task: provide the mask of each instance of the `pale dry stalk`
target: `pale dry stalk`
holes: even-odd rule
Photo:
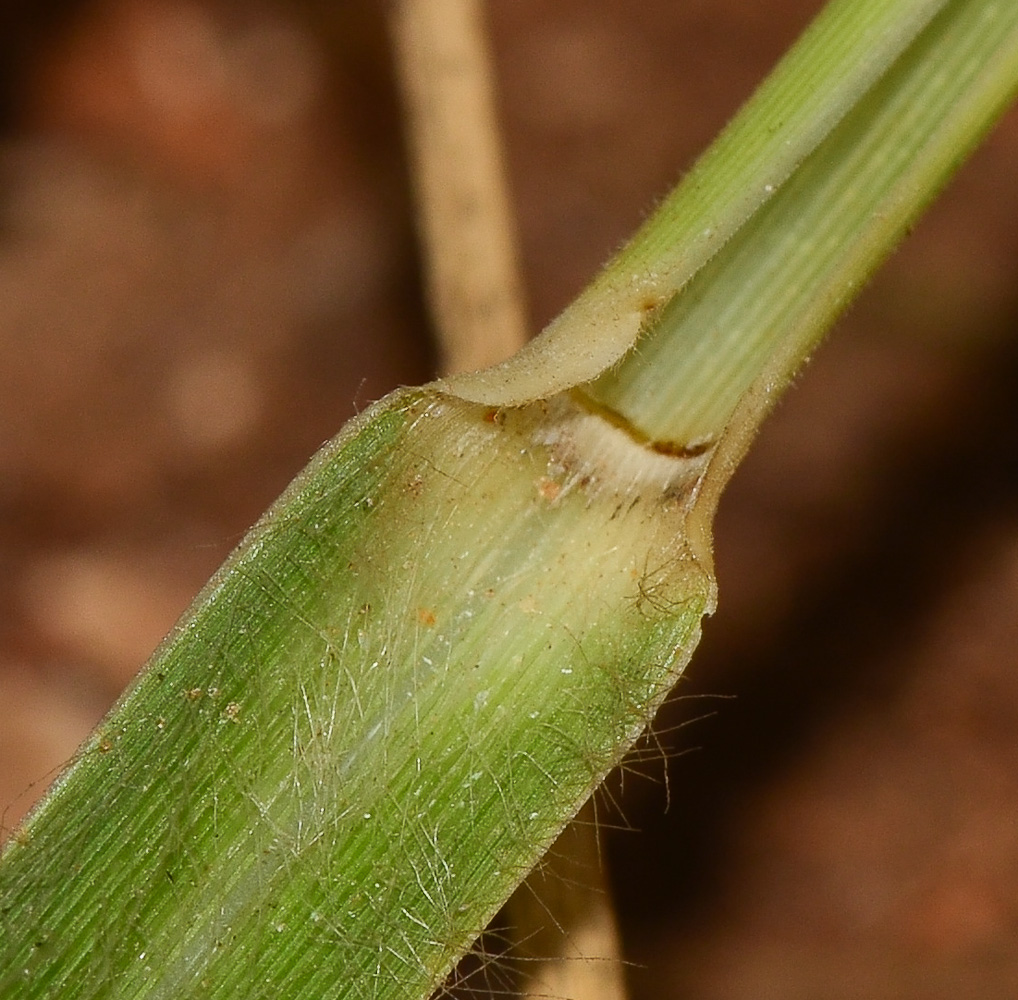
[[[418,198],[418,211],[428,289],[444,372],[448,374],[474,370],[512,356],[528,337],[517,263],[516,243],[495,108],[490,57],[484,31],[480,0],[398,0],[392,18],[399,79],[406,107],[407,134]]]

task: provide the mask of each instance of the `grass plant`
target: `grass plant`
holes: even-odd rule
[[[6,997],[411,998],[429,995],[608,772],[645,729],[697,645],[701,620],[716,604],[709,529],[719,494],[766,413],[834,318],[1008,103],[1018,86],[1018,7],[998,0],[835,0],[654,217],[547,332],[503,365],[393,394],[370,408],[324,447],[233,553],[7,848],[0,869],[0,995]]]

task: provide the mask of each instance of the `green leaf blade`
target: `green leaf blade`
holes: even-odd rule
[[[792,375],[868,277],[1016,94],[1018,75],[1018,7],[981,0],[957,0],[940,11],[813,152],[681,293],[670,301],[627,358],[584,390],[598,403],[618,410],[649,438],[678,443],[717,442],[730,434],[742,448]]]

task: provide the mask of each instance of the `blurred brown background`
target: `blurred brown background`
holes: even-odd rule
[[[0,178],[0,809],[8,832],[254,518],[346,417],[396,384],[429,379],[432,368],[383,2],[172,0],[19,0],[0,12]],[[722,607],[658,731],[661,752],[624,779],[624,820],[643,832],[611,834],[609,845],[635,999],[1008,998],[1018,995],[1018,381],[1018,184],[1018,119],[1011,115],[866,293],[772,419],[724,502],[717,533]],[[490,17],[534,329],[560,309],[685,169],[820,5],[813,0],[647,2],[494,0]]]

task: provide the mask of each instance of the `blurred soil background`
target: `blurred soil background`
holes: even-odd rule
[[[347,417],[395,385],[431,378],[433,366],[383,2],[174,0],[10,0],[0,13],[3,133],[0,160],[0,806],[8,834],[250,523]],[[717,546],[722,605],[642,764],[624,776],[620,825],[640,830],[607,835],[634,1000],[795,1000],[799,998],[1011,998],[1018,992],[1018,273],[1018,117],[1006,120],[832,336],[771,420],[721,508]],[[815,0],[645,2],[493,0],[490,18],[534,330],[563,307],[711,139],[819,7]]]

